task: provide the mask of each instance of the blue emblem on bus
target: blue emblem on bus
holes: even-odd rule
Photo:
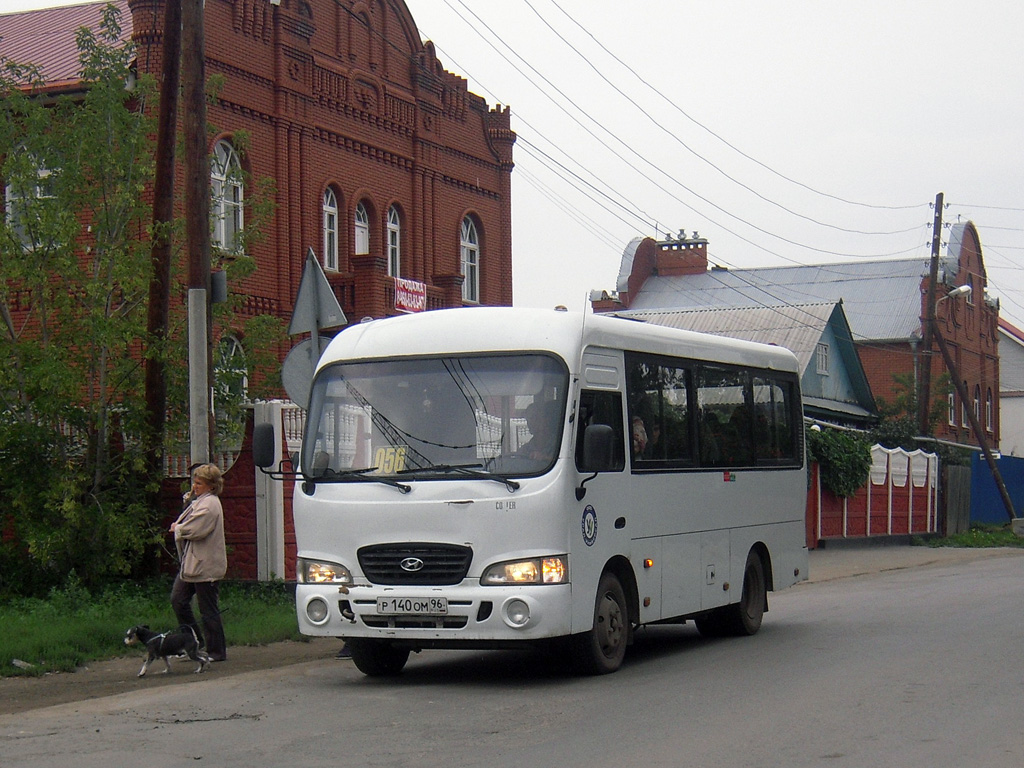
[[[584,542],[588,546],[592,546],[596,542],[598,525],[596,513],[592,505],[588,505],[584,510],[581,523],[582,534]]]

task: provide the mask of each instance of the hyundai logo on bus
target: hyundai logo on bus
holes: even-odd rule
[[[424,561],[416,557],[409,557],[404,559],[400,562],[400,566],[404,571],[411,572],[417,572],[423,569],[424,565]]]

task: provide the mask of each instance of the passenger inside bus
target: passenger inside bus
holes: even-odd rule
[[[516,453],[517,457],[529,459],[544,464],[549,463],[554,457],[557,444],[558,432],[558,426],[557,422],[559,406],[557,402],[536,400],[525,410],[525,417],[531,437]]]

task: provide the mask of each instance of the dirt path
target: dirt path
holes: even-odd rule
[[[92,663],[73,673],[48,674],[41,677],[18,677],[0,678],[0,715],[109,696],[140,689],[168,685],[181,685],[200,681],[210,676],[226,676],[263,669],[269,669],[309,661],[323,660],[327,663],[351,663],[336,660],[335,656],[341,647],[341,641],[331,638],[315,638],[305,642],[285,642],[262,646],[233,646],[228,648],[228,661],[212,664],[204,675],[193,675],[195,664],[190,661],[171,661],[172,674],[163,674],[164,664],[160,661],[154,663],[144,678],[136,677],[145,658],[141,652],[111,660]]]

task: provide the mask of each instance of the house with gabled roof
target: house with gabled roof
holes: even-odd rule
[[[1024,457],[1024,331],[1001,318],[999,322],[1000,377],[999,384],[1000,419],[1001,448],[1004,455]]]
[[[891,402],[920,381],[929,366],[922,339],[927,309],[930,258],[881,260],[729,270],[709,263],[706,238],[681,236],[675,239],[638,238],[629,243],[623,254],[615,292],[591,296],[594,311],[656,311],[797,306],[815,302],[841,302],[874,399]],[[945,368],[937,345],[933,341],[931,370],[933,398],[946,398],[944,416],[934,430],[935,437],[957,443],[978,444],[969,427],[968,408],[975,412],[991,444],[999,445],[999,403],[998,300],[987,295],[987,281],[978,231],[972,222],[953,224],[945,251],[939,258],[935,309],[936,329],[942,335],[968,397],[965,401],[939,379]],[[967,284],[973,289],[965,295],[947,297],[948,291]]]
[[[869,428],[877,419],[877,410],[844,313],[842,301],[813,304],[682,310],[628,310],[616,314],[655,324],[781,346],[790,350],[796,355],[802,370],[801,385],[805,415],[811,419],[858,428]]]

